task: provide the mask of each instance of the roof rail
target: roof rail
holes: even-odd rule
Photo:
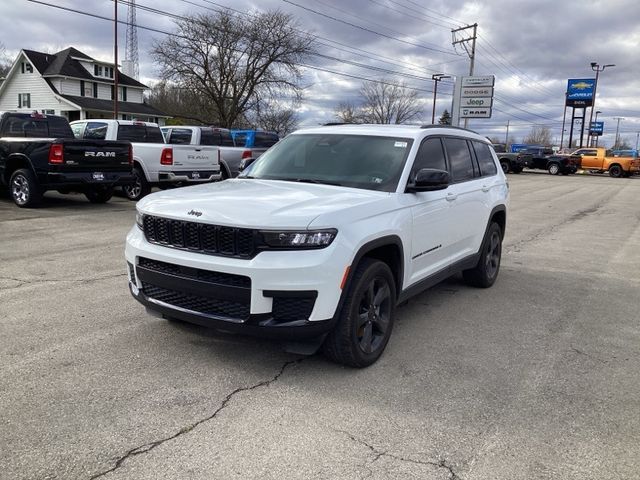
[[[358,125],[357,123],[349,122],[329,122],[322,125],[323,126],[332,126],[349,125]]]
[[[461,130],[477,134],[477,132],[466,128],[457,126],[450,125],[446,125],[436,124],[438,125],[426,124],[428,125],[423,125],[420,127],[421,129],[438,128],[448,128]]]

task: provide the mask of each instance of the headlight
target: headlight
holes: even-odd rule
[[[144,230],[144,223],[143,225],[144,219],[144,215],[141,213],[137,211],[136,212],[136,223],[138,227],[142,230]]]
[[[337,230],[332,229],[327,230],[309,231],[302,231],[298,232],[292,231],[261,231],[265,242],[269,247],[280,248],[324,248],[331,244],[337,234]]]

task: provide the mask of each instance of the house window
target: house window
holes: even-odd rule
[[[23,94],[18,94],[18,108],[31,108],[30,95],[30,93],[21,93]]]
[[[98,98],[98,85],[95,81],[93,84],[93,96],[94,98]]]
[[[109,67],[109,76],[110,78],[114,78],[114,71],[113,67]]]
[[[21,73],[31,73],[33,72],[33,68],[31,64],[27,62],[22,62],[21,65]]]
[[[114,100],[115,96],[114,95],[115,86],[114,85],[110,85],[110,92],[111,100]]]
[[[103,67],[98,65],[94,65],[94,76],[103,76]]]
[[[85,82],[81,80],[80,83],[80,95],[82,96],[86,96],[84,95],[85,89]]]
[[[41,110],[41,113],[45,115],[54,115],[55,113],[55,111],[51,109],[47,109],[45,110]]]
[[[88,97],[92,96],[93,90],[93,89],[91,84],[87,82],[83,82],[84,84],[84,92],[83,96],[87,96]]]
[[[121,88],[119,91],[119,100],[125,102],[127,101],[127,88],[125,87],[121,87]]]

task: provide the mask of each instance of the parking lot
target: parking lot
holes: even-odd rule
[[[123,251],[125,234],[134,222],[134,204],[119,196],[104,205],[92,205],[81,195],[48,194],[42,209],[19,209],[4,195],[0,204],[0,479],[312,478],[529,479],[640,479],[640,178],[613,179],[603,175],[557,176],[532,172],[509,176],[511,198],[500,278],[491,290],[472,289],[455,277],[401,306],[390,342],[380,362],[364,370],[349,369],[328,362],[322,356],[302,357],[284,352],[278,343],[214,333],[203,328],[151,318],[129,293]]]

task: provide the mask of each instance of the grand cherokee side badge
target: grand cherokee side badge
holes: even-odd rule
[[[189,215],[192,215],[198,217],[200,217],[202,214],[203,213],[199,211],[195,211],[193,209],[186,213]]]

